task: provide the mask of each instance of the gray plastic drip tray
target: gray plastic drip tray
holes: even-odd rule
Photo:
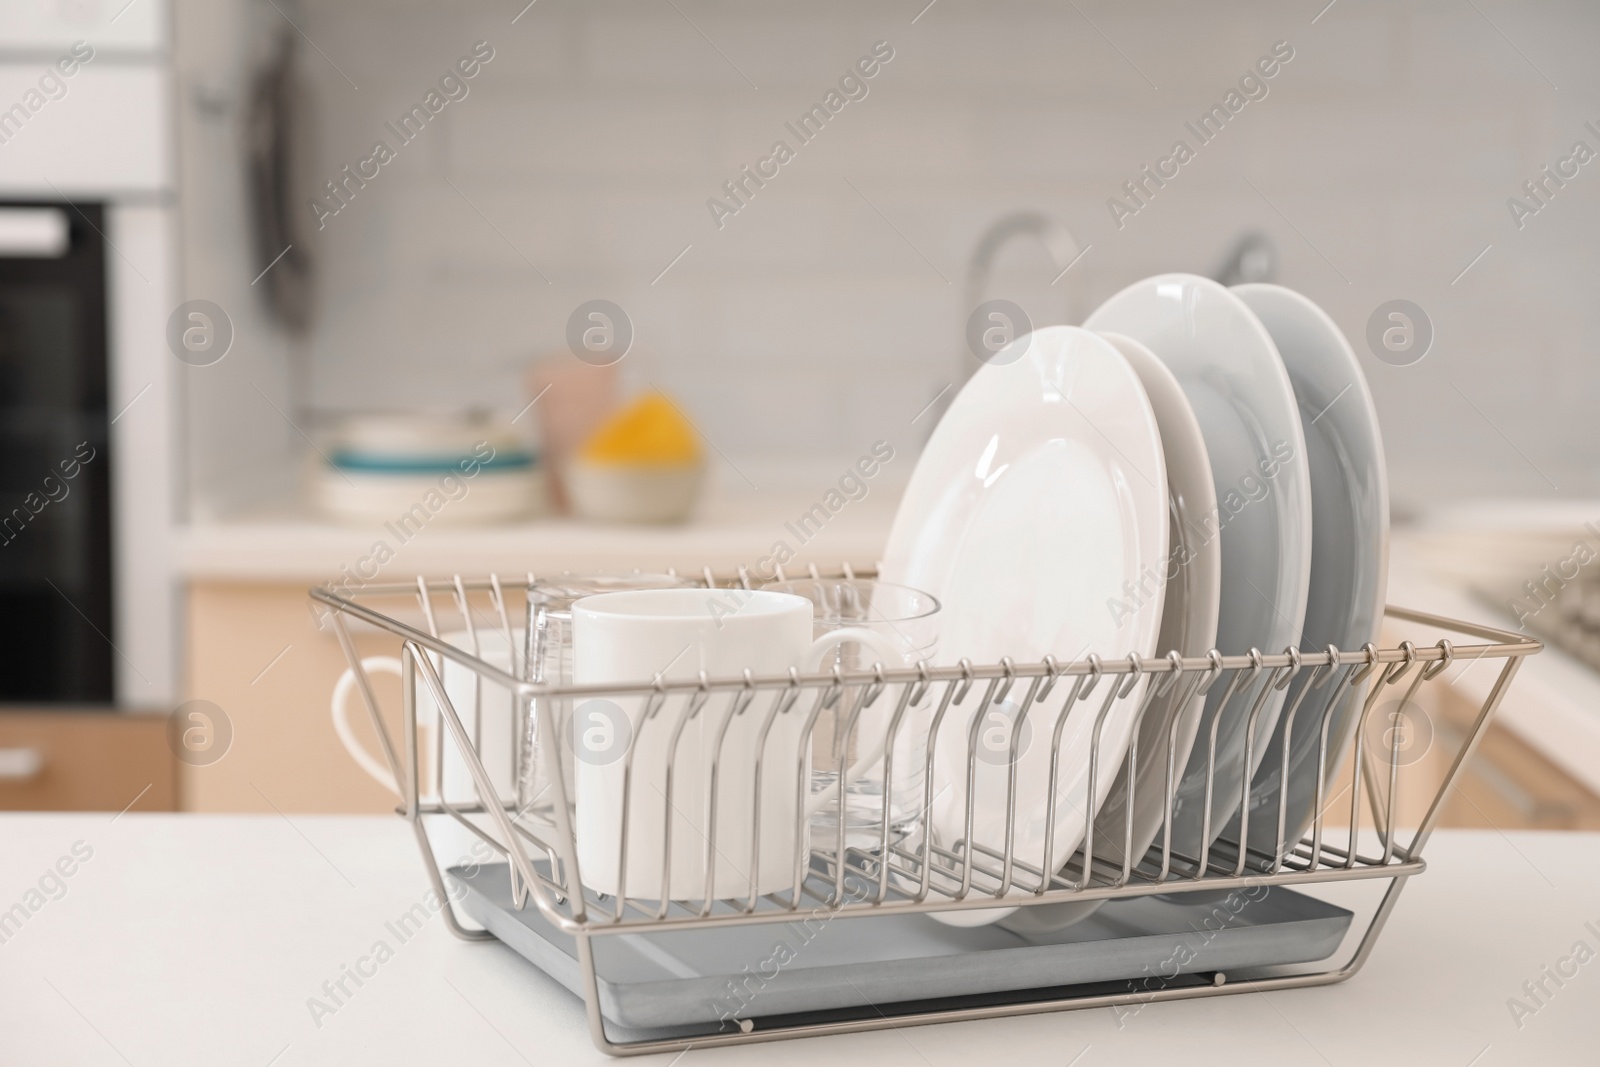
[[[833,917],[826,910],[798,911],[789,922],[592,937],[602,1014],[610,1022],[644,1036],[692,1036],[774,1017],[813,1016],[819,1021],[944,1007],[1023,1001],[1071,995],[1060,987],[1106,986],[1070,992],[1120,993],[1201,982],[1193,975],[1326,960],[1338,949],[1353,917],[1352,912],[1282,887],[1271,887],[1257,901],[1219,891],[1111,900],[1083,921],[1057,933],[1021,935],[996,925],[954,929],[921,914]],[[468,888],[460,904],[468,915],[575,994],[584,995],[574,939],[545,920],[531,900],[521,912],[512,907],[508,865],[481,866],[471,878],[459,867],[448,872]]]

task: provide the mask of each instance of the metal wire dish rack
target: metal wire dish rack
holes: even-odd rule
[[[446,925],[464,940],[493,938],[462,913],[440,842],[447,835],[507,864],[512,908],[529,910],[571,940],[593,1042],[606,1053],[619,1055],[1088,1007],[1138,1006],[1171,999],[1328,984],[1348,979],[1363,966],[1406,881],[1426,868],[1421,854],[1454,787],[1525,658],[1543,645],[1522,635],[1390,606],[1385,624],[1420,636],[1394,646],[1144,659],[1013,662],[726,677],[602,686],[534,683],[533,597],[493,576],[366,586],[348,596],[323,587],[310,590],[346,654],[402,801],[395,811],[412,823]],[[628,778],[643,737],[660,730],[676,744],[686,722],[721,724],[719,747],[737,715],[760,716],[762,739],[782,716],[800,716],[805,732],[797,751],[758,750],[748,804],[762,805],[761,777],[786,759],[798,761],[790,776],[808,789],[812,731],[821,708],[834,707],[852,723],[873,704],[893,710],[890,733],[913,721],[905,709],[925,706],[937,719],[979,701],[977,714],[1013,696],[1012,745],[1031,717],[1052,737],[1049,790],[1056,792],[1062,721],[1071,713],[1094,716],[1094,738],[1113,709],[1132,703],[1135,722],[1157,695],[1178,690],[1186,701],[1216,687],[1254,726],[1267,692],[1284,692],[1282,716],[1321,723],[1316,757],[1299,768],[1315,778],[1311,825],[1299,840],[1284,840],[1290,766],[1286,729],[1282,778],[1271,807],[1251,802],[1262,783],[1245,774],[1236,821],[1195,856],[1175,849],[1170,829],[1177,777],[1174,752],[1140,753],[1136,734],[1120,767],[1099,767],[1090,756],[1086,802],[1106,776],[1126,778],[1127,827],[1122,842],[1098,840],[1092,819],[1072,855],[1028,863],[1005,837],[1004,848],[940,841],[933,834],[891,835],[887,811],[878,841],[849,843],[841,820],[838,834],[796,832],[786,888],[759,892],[754,874],[734,892],[712,892],[719,768],[724,791],[736,780],[713,747],[704,839],[705,891],[687,900],[679,888],[639,895],[622,873],[647,860],[627,854]],[[879,1004],[854,1016],[747,1018],[718,1032],[622,1039],[603,1013],[597,945],[607,937],[794,923],[799,915],[850,918],[1141,899],[1188,900],[1192,894],[1373,880],[1383,891],[1364,927],[1352,926],[1335,961],[1311,968],[1188,974],[1174,981],[1066,986],[961,1001]],[[629,699],[644,711],[623,755],[623,824],[613,893],[596,892],[582,874],[573,773],[555,745],[526,750],[524,737],[561,737],[560,700]],[[1411,707],[1445,669],[1475,661],[1499,665],[1487,699],[1461,719],[1439,781],[1425,786],[1418,819],[1397,808],[1413,765],[1401,756],[1402,730],[1369,730],[1385,696]],[[401,741],[392,737],[356,639],[374,629],[400,641]],[[1165,827],[1142,857],[1131,855],[1136,763],[1164,759]],[[1209,825],[1217,755],[1215,728],[1195,738],[1195,751],[1208,754],[1205,807]],[[711,589],[753,588],[749,574],[704,571],[693,579]],[[672,805],[660,803],[663,853],[650,869],[671,869]],[[1251,814],[1277,820],[1275,848],[1248,830]],[[1027,804],[1013,772],[1008,775],[1007,813]],[[483,714],[484,692],[511,705],[500,718]],[[932,803],[934,760],[931,741],[921,774]],[[1341,706],[1358,709],[1348,730],[1331,727]],[[845,567],[810,576],[859,578],[873,572]],[[750,821],[749,856],[760,847],[758,816]],[[534,798],[523,794],[535,771],[546,784]],[[968,828],[978,793],[966,790]],[[463,699],[461,676],[477,678]]]

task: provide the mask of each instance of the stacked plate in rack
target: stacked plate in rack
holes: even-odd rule
[[[994,356],[955,398],[920,459],[891,532],[882,577],[926,590],[945,604],[941,648],[976,661],[1146,657],[1358,648],[1375,639],[1384,600],[1388,510],[1381,440],[1370,394],[1354,354],[1333,321],[1306,297],[1272,284],[1226,287],[1197,276],[1174,274],[1146,279],[1113,296],[1080,327],[1050,327],[1020,338]],[[1151,698],[1142,718],[1138,690],[1100,714],[1099,701],[1014,728],[1026,697],[952,706],[934,735],[935,800],[926,820],[935,846],[986,849],[1035,868],[1060,868],[1093,827],[1095,856],[1120,859],[1128,836],[1127,783],[1113,774],[1138,735],[1130,842],[1135,860],[1144,854],[1164,825],[1167,753],[1177,767],[1170,837],[1173,855],[1198,857],[1225,833],[1237,840],[1239,796],[1250,781],[1249,844],[1270,854],[1276,842],[1280,782],[1288,781],[1284,840],[1297,841],[1311,821],[1321,725],[1318,715],[1279,724],[1285,696],[1264,676],[1230,698],[1225,686],[1201,696],[1179,686]],[[1087,902],[1025,908],[1007,924],[1033,930],[1070,925],[1097,907]],[[1361,693],[1353,688],[1330,714],[1329,753],[1353,730]],[[1016,909],[996,908],[934,915],[960,926],[995,922]],[[1053,751],[1060,752],[1055,793],[1047,804]],[[1018,807],[1008,820],[1006,801],[1014,779]]]

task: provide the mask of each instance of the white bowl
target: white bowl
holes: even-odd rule
[[[684,521],[692,511],[704,473],[704,464],[682,465],[616,465],[579,462],[568,465],[565,474],[565,483],[574,514],[585,519],[637,523],[670,523]]]
[[[500,455],[526,451],[527,445],[514,427],[503,418],[486,414],[427,412],[387,413],[348,414],[333,426],[328,443],[329,450],[370,458],[388,459],[453,457],[471,454],[480,443],[489,443]]]
[[[312,480],[313,497],[320,510],[332,518],[346,522],[398,524],[403,531],[412,532],[424,525],[466,525],[504,521],[536,513],[541,509],[544,496],[541,473],[537,467],[495,471],[486,468],[470,479],[459,475],[442,484],[442,474],[387,474],[338,470],[319,464]]]

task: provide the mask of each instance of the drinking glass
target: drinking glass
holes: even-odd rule
[[[672,575],[638,572],[619,575],[564,575],[535,581],[528,587],[526,680],[541,685],[566,685],[572,683],[572,604],[584,597],[603,593],[649,589],[693,588],[698,582]],[[554,793],[549,760],[559,760],[568,798],[574,795],[573,701],[568,697],[537,697],[530,700],[518,729],[520,738],[517,782],[518,814],[548,824],[553,823]],[[547,704],[554,734],[545,737],[540,724]]]
[[[898,686],[887,687],[870,706],[861,708],[852,728],[849,719],[863,693],[860,687],[845,687],[829,707],[821,708],[811,738],[812,838],[817,847],[837,848],[842,834],[845,847],[880,849],[887,802],[891,845],[915,833],[921,823],[931,703],[927,696],[908,709],[888,737],[901,693]],[[815,578],[771,583],[762,588],[801,596],[813,602],[814,637],[845,628],[866,629],[899,651],[899,662],[882,662],[886,669],[904,668],[936,659],[940,604],[931,594],[906,586],[871,579]],[[844,641],[807,669],[824,671],[869,669],[885,657],[858,641]],[[840,805],[840,774],[844,774],[842,819]],[[886,762],[882,754],[887,749],[893,760]]]

